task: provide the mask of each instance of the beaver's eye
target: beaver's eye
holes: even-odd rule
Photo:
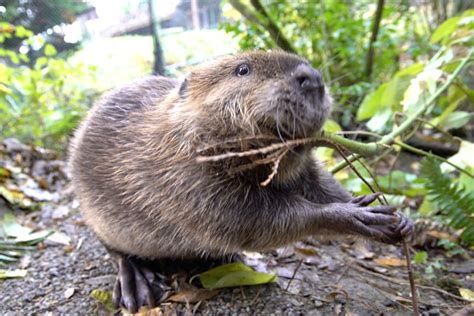
[[[242,64],[238,66],[236,70],[236,75],[239,77],[245,76],[250,74],[250,68],[248,64]]]

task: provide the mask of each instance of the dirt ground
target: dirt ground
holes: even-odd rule
[[[321,241],[309,240],[267,253],[244,253],[245,262],[259,271],[272,272],[278,275],[277,282],[267,285],[224,289],[210,299],[188,304],[165,302],[148,314],[183,315],[200,314],[209,315],[412,315],[410,291],[404,258],[400,247],[357,241]],[[51,229],[68,237],[68,241],[47,240],[37,245],[37,250],[26,254],[21,260],[6,267],[27,269],[26,277],[0,280],[0,315],[72,315],[113,314],[90,295],[93,290],[111,291],[114,284],[116,269],[110,257],[100,243],[84,224],[79,213],[79,206],[68,193],[67,182],[63,181],[55,186],[55,197],[41,204],[40,210],[28,212],[14,208],[0,197],[0,219],[6,211],[14,210],[17,221],[24,225],[38,229]],[[448,259],[440,252],[445,269],[434,273],[430,280],[422,266],[415,266],[415,279],[418,285],[418,300],[420,311],[423,315],[474,315],[474,307],[465,299],[459,296],[458,287],[474,290],[474,281],[472,277],[474,261],[455,257]],[[29,167],[22,170],[28,174],[33,174],[34,167],[30,162]],[[4,161],[9,159],[13,156],[3,156]]]

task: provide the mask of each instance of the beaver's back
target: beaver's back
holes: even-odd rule
[[[75,193],[81,204],[81,209],[86,221],[103,241],[114,249],[118,247],[112,243],[122,244],[127,242],[117,237],[117,232],[114,228],[123,230],[120,235],[125,237],[127,229],[136,230],[142,228],[133,226],[143,221],[138,220],[141,215],[137,212],[130,214],[132,210],[130,206],[123,203],[123,186],[127,179],[117,174],[124,171],[133,159],[138,159],[137,155],[140,140],[134,132],[135,125],[143,120],[146,110],[159,104],[162,100],[178,83],[174,80],[162,77],[150,77],[114,90],[104,96],[91,110],[89,114],[77,131],[71,144],[70,151],[69,168]],[[134,217],[136,221],[130,221],[128,217]],[[123,223],[129,223],[128,227],[124,227]]]

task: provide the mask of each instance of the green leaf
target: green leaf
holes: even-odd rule
[[[26,276],[27,272],[27,270],[21,269],[12,270],[8,270],[0,269],[0,279],[17,278],[22,278]]]
[[[428,254],[426,251],[418,251],[420,252],[416,252],[413,258],[415,263],[418,264],[425,264],[427,262]]]
[[[57,50],[56,49],[53,45],[48,43],[48,44],[45,45],[44,50],[44,54],[49,57],[53,56],[57,54]]]
[[[358,122],[359,121],[365,120],[370,118],[381,109],[385,105],[381,105],[381,101],[386,88],[387,88],[387,83],[386,83],[379,86],[376,90],[365,97],[362,103],[358,109],[356,118]]]
[[[275,281],[277,277],[275,274],[268,274],[254,271],[253,269],[241,263],[231,263],[214,268],[198,275],[199,278],[204,288],[210,289],[230,287],[250,285],[254,285],[270,283]]]
[[[436,43],[440,41],[446,37],[450,35],[457,29],[458,23],[459,22],[461,18],[459,17],[455,17],[447,20],[438,27],[433,34],[431,38],[431,43]]]
[[[114,312],[115,310],[112,300],[112,293],[109,291],[104,291],[96,289],[95,289],[91,292],[90,296],[99,302],[109,311]]]
[[[15,221],[15,217],[10,213],[6,213],[8,214],[5,214],[2,223],[3,229],[6,235],[10,237],[20,238],[28,235],[31,233],[32,229],[23,226],[19,224]]]
[[[333,120],[330,119],[326,121],[323,127],[324,132],[332,133],[336,133],[341,131],[342,129],[338,123]]]
[[[440,123],[441,127],[447,130],[460,128],[461,127],[465,125],[471,120],[474,115],[474,113],[470,113],[465,111],[456,111],[451,113]]]
[[[370,130],[377,133],[383,132],[393,115],[393,111],[389,108],[385,108],[377,112],[366,124],[369,129]]]
[[[49,230],[42,230],[44,231],[40,231],[32,233],[31,234],[19,237],[14,242],[21,243],[35,244],[42,241],[52,234],[53,234],[53,231]]]

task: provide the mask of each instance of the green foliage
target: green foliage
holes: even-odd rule
[[[436,29],[432,37],[432,43],[442,43],[437,53],[427,62],[416,63],[397,72],[392,79],[381,85],[374,91],[365,97],[357,112],[357,121],[369,120],[366,125],[370,130],[380,133],[390,131],[393,125],[393,117],[396,112],[413,113],[436,90],[437,85],[452,73],[456,64],[467,55],[471,47],[474,36],[474,10],[468,10],[460,16],[449,19]],[[472,114],[465,111],[456,111],[465,99],[472,99],[473,91],[460,79],[456,84],[449,88],[448,96],[441,98],[439,103],[430,111],[434,115],[432,123],[446,130],[460,128],[466,125],[472,118]]]
[[[366,94],[371,85],[367,83],[365,72],[367,50],[371,33],[371,19],[376,7],[372,1],[295,1],[279,0],[261,1],[270,17],[277,25],[299,55],[306,57],[315,67],[321,68],[326,81],[330,83],[331,88],[340,103],[357,102]],[[378,39],[375,43],[377,57],[373,68],[375,72],[372,76],[375,82],[386,79],[399,67],[393,61],[410,46],[400,44],[411,41],[420,49],[417,53],[411,52],[412,56],[417,57],[428,50],[422,45],[415,44],[421,42],[419,28],[410,27],[420,23],[419,18],[415,13],[409,10],[407,5],[387,1],[383,12],[383,19],[379,29]],[[276,47],[276,43],[262,25],[248,19],[242,19],[239,14],[232,10],[230,5],[224,5],[224,13],[230,20],[222,28],[237,38],[242,49],[271,49]],[[262,16],[250,7],[247,1],[240,1],[258,16]]]
[[[474,192],[465,190],[461,185],[453,182],[451,177],[441,171],[440,164],[432,158],[428,157],[423,161],[421,168],[421,175],[426,179],[425,183],[429,200],[437,206],[443,218],[452,228],[462,230],[461,238],[465,243],[470,245],[474,244]]]
[[[92,102],[95,92],[92,87],[94,80],[93,69],[85,67],[79,64],[72,64],[56,56],[56,50],[52,44],[45,44],[44,51],[46,56],[38,58],[31,67],[21,66],[12,67],[0,63],[0,137],[16,137],[22,141],[56,149],[62,149],[66,139]],[[3,56],[8,56],[12,62],[27,59],[25,54],[15,52],[11,50],[3,49]],[[24,32],[24,37],[31,34]]]

